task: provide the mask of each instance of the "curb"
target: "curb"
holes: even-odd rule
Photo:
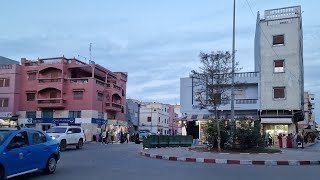
[[[234,164],[241,165],[256,165],[277,166],[292,166],[311,165],[320,165],[320,161],[312,160],[290,160],[286,161],[266,160],[238,160],[218,159],[211,159],[201,158],[181,157],[177,157],[160,155],[147,153],[143,151],[139,153],[143,156],[151,158],[167,160],[172,161],[196,162],[200,163],[219,164],[231,164],[236,165]]]
[[[265,154],[276,155],[283,154],[283,152],[275,153],[246,153],[237,152],[233,153],[216,153],[222,155],[236,154],[247,155],[254,154],[267,155]],[[189,148],[185,149],[188,151],[191,151],[199,153],[212,153],[210,152],[199,152],[193,149]]]

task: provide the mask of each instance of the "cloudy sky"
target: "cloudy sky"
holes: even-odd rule
[[[0,55],[19,61],[22,56],[31,59],[59,56],[74,57],[82,56],[89,58],[89,43],[93,43],[92,48],[92,60],[104,66],[113,71],[122,71],[130,73],[127,89],[127,97],[147,101],[156,101],[175,104],[179,104],[180,78],[188,76],[191,70],[197,68],[199,64],[198,56],[200,51],[231,50],[232,34],[232,0],[219,1],[215,0],[152,0],[111,0],[105,1],[93,0],[89,1],[75,0],[57,0],[53,1],[33,0],[26,1],[16,0],[1,0],[0,5],[1,9],[0,14],[1,27],[0,32]],[[320,98],[320,81],[318,77],[320,58],[320,22],[317,15],[319,0],[237,0],[236,47],[237,52],[236,57],[244,71],[253,71],[254,64],[253,53],[256,14],[259,10],[262,14],[265,9],[284,7],[296,5],[301,5],[303,10],[305,82],[305,89],[310,91]],[[320,109],[320,100],[316,100],[316,108]]]

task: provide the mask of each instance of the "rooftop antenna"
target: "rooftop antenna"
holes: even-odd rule
[[[95,43],[90,43],[89,45],[89,49],[90,55],[89,63],[90,65],[92,61],[91,57],[92,59],[91,51],[92,53],[92,44],[93,44]]]

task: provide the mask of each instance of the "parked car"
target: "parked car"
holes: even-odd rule
[[[83,131],[81,127],[77,126],[55,126],[46,131],[49,135],[50,136],[59,143],[60,149],[61,151],[65,151],[68,145],[69,146],[76,146],[77,149],[81,149],[82,148],[85,141],[85,136]]]
[[[16,128],[0,128],[0,180],[2,180],[20,175],[38,171],[41,170],[48,174],[51,174],[55,172],[58,160],[59,160],[60,156],[58,143],[52,139],[49,135],[42,131],[38,129],[30,128],[25,128],[21,129],[18,127]]]
[[[139,139],[141,143],[143,141],[143,137],[147,137],[151,135],[157,135],[155,133],[151,133],[150,131],[145,130],[141,130],[139,133]]]

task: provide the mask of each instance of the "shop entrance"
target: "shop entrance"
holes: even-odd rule
[[[286,135],[288,134],[288,130],[289,126],[288,125],[280,124],[267,124],[269,125],[264,125],[264,127],[265,133],[269,133],[273,140],[274,145],[277,146],[278,146],[278,138],[279,134]]]

